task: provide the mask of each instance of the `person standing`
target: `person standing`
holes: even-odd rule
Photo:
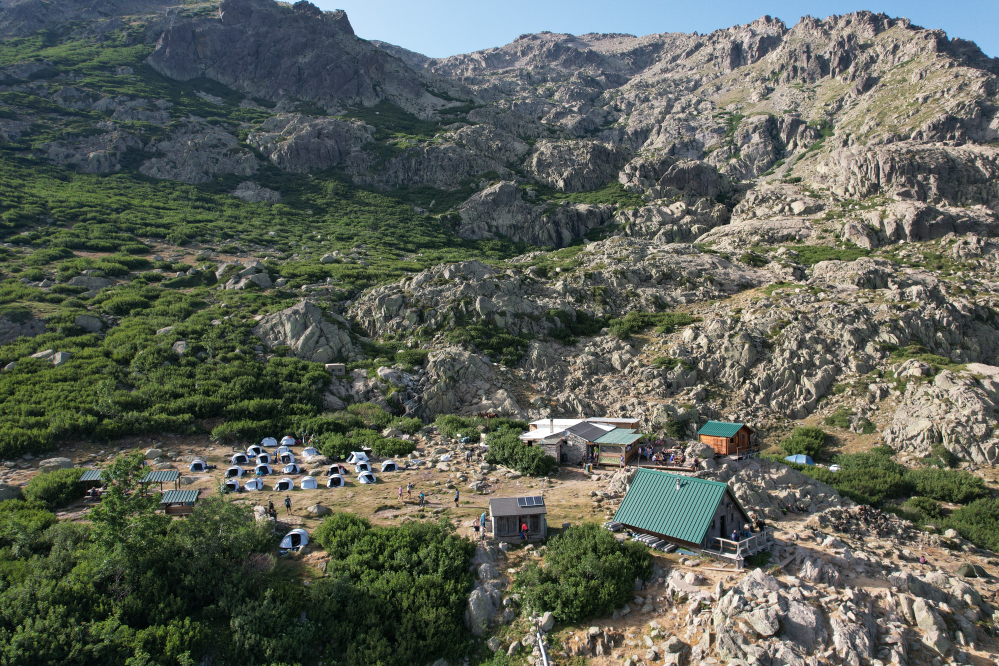
[[[455,489],[454,499],[454,503],[456,508],[458,508],[459,504],[459,490]]]
[[[286,507],[286,512],[289,513],[291,512],[291,503],[290,496],[286,495],[285,500],[284,498],[284,503]]]
[[[482,528],[482,540],[484,540],[486,530],[487,520],[487,516],[485,511],[480,516],[480,524]]]
[[[412,481],[407,484],[407,496],[410,497],[412,496],[412,491],[413,485]]]
[[[421,491],[419,495],[419,505],[421,508],[424,504],[425,500],[425,493]]]
[[[527,536],[527,525],[526,523],[522,523],[520,530],[520,535],[522,540],[526,540]]]
[[[476,538],[477,541],[480,530],[480,522],[479,518],[476,518],[473,523],[473,530],[475,534]]]
[[[398,489],[398,498],[401,502],[402,500],[403,490],[402,486],[399,486]]]

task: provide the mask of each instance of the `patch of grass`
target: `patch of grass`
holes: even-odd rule
[[[698,320],[686,313],[654,313],[633,311],[619,319],[612,319],[609,323],[610,334],[621,339],[627,339],[632,335],[646,328],[654,326],[659,334],[669,334],[681,327],[686,326]]]

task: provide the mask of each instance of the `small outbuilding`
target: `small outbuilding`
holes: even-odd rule
[[[307,531],[301,528],[297,528],[290,531],[282,540],[279,545],[279,548],[285,550],[289,550],[303,547],[309,543],[309,536]]]
[[[279,480],[275,485],[275,491],[280,492],[290,491],[294,488],[295,484],[293,479],[286,477]]]
[[[327,363],[324,368],[334,376],[341,377],[346,374],[346,365],[342,363]]]
[[[345,486],[345,480],[343,476],[339,474],[333,474],[328,477],[327,484],[327,488],[339,488]]]
[[[231,465],[243,465],[250,463],[249,456],[244,453],[237,453],[231,457]]]
[[[269,475],[273,473],[271,467],[265,463],[260,463],[255,468],[255,475],[260,476]]]
[[[231,466],[226,470],[225,475],[226,478],[236,478],[241,477],[245,474],[245,470],[241,467],[237,466]]]
[[[376,484],[376,478],[374,474],[369,471],[362,473],[358,475],[357,479],[359,483],[364,484]]]
[[[316,489],[318,486],[317,482],[315,478],[310,476],[306,476],[301,480],[300,484],[300,488],[305,489]]]
[[[698,432],[699,441],[712,447],[717,455],[726,456],[736,455],[740,458],[754,453],[756,448],[752,440],[755,430],[743,423],[708,421]]]
[[[249,480],[245,483],[244,488],[249,491],[259,491],[264,489],[264,481],[260,478],[254,478]]]
[[[526,540],[531,541],[544,540],[547,536],[546,508],[543,496],[529,496],[525,497],[499,498],[489,500],[490,523],[492,538],[496,540],[510,542],[521,542],[520,532],[523,525],[527,525]]]
[[[391,472],[398,471],[398,464],[394,461],[388,460],[381,463],[381,472]]]
[[[190,515],[193,511],[201,491],[194,488],[194,490],[170,490],[163,493],[160,504],[164,509],[166,514],[176,516]]]

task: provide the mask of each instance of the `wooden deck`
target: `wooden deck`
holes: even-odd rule
[[[741,569],[746,559],[761,552],[770,550],[774,544],[774,528],[765,528],[763,532],[752,533],[750,537],[739,541],[719,538],[712,539],[707,548],[702,549],[703,553],[719,559],[735,563],[737,568]]]

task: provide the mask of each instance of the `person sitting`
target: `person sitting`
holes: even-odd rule
[[[740,540],[739,539],[738,531],[734,529],[731,535],[731,540],[736,542]]]

